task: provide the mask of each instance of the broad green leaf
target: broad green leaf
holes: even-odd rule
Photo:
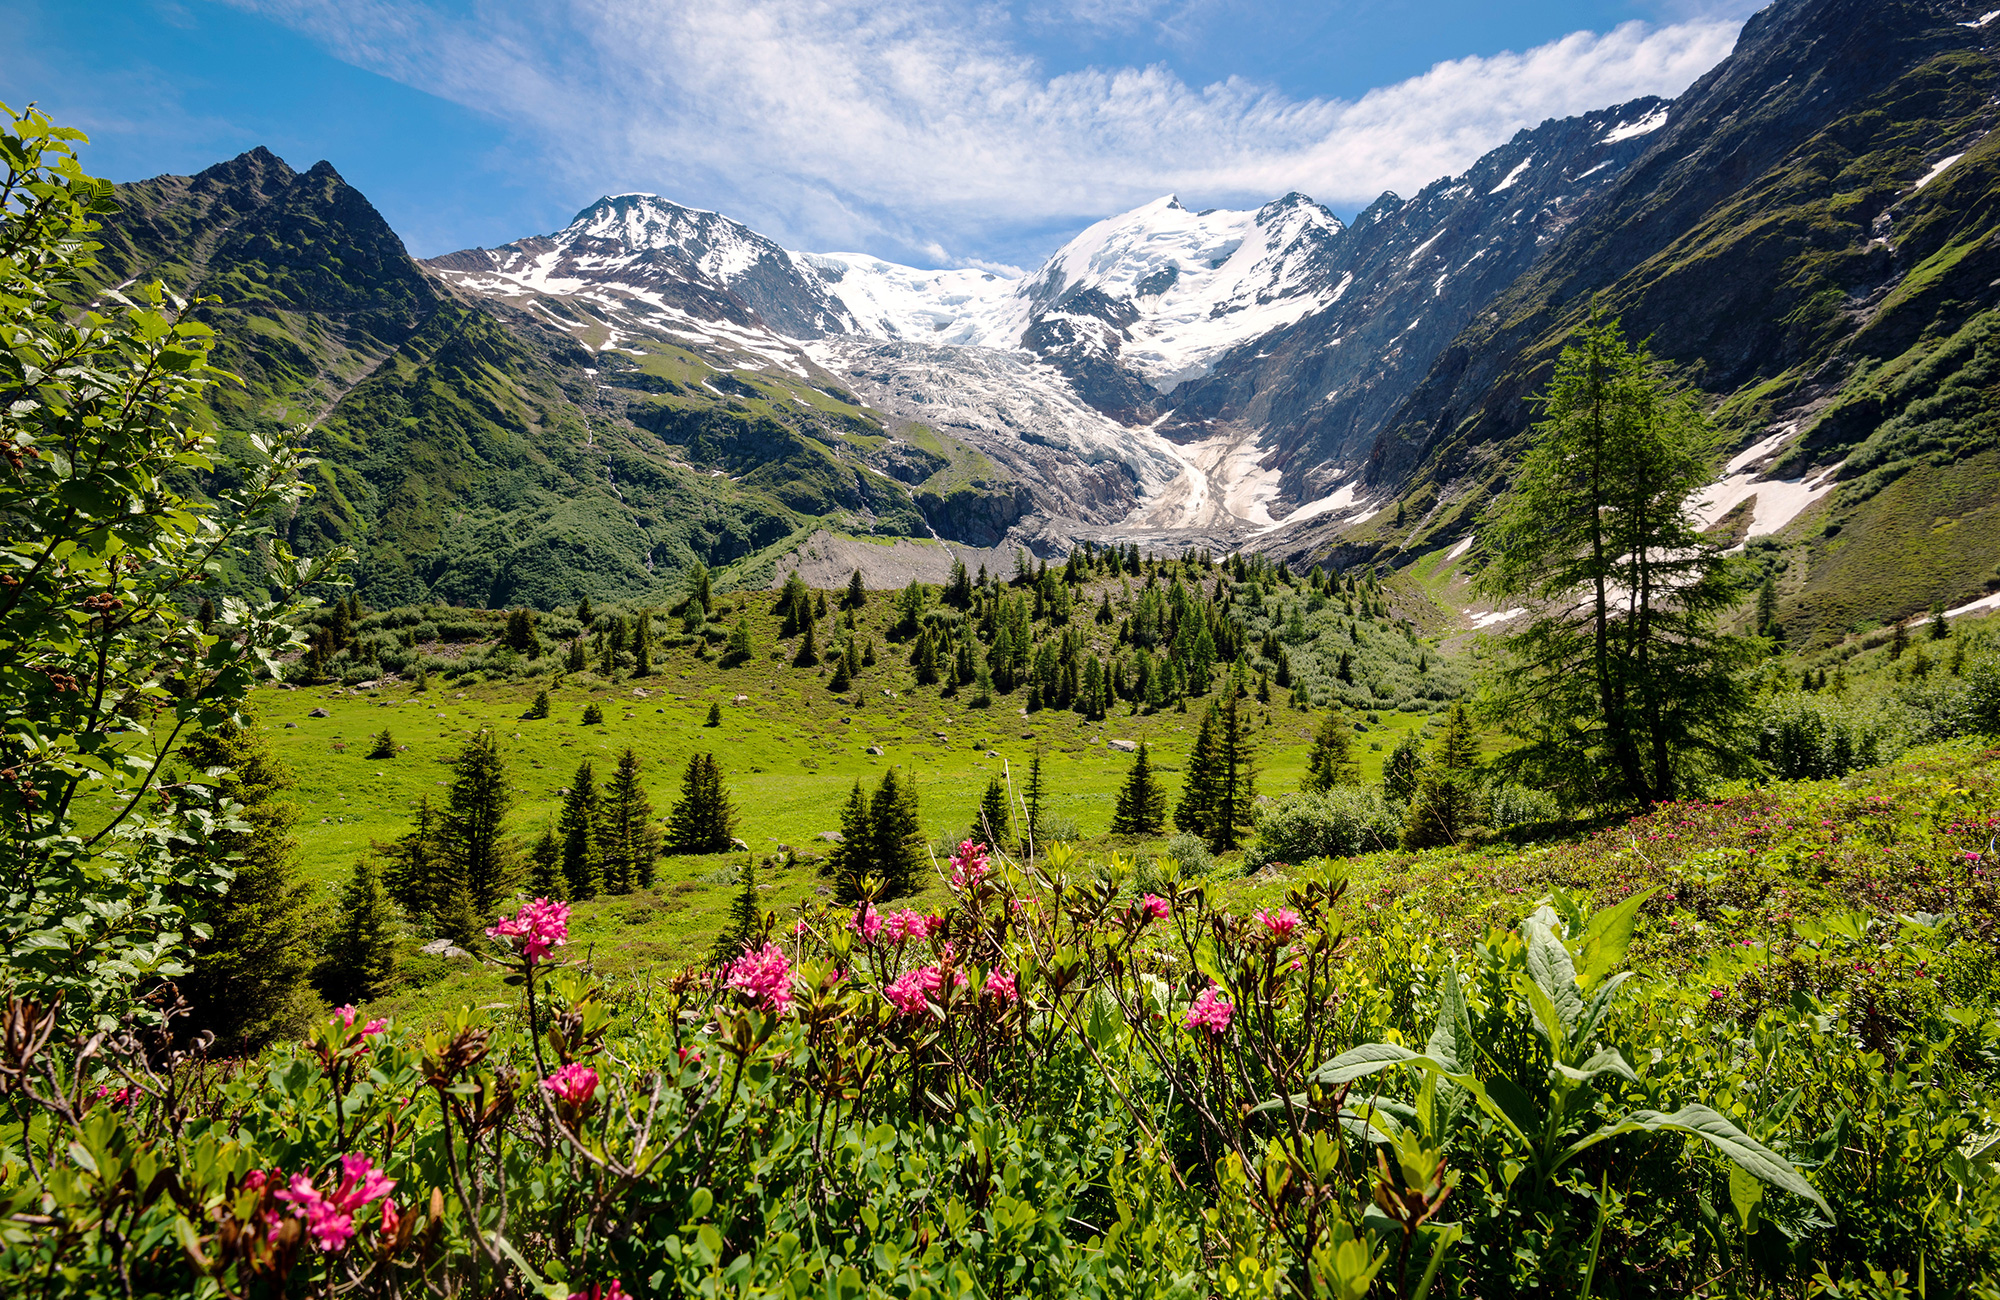
[[[1587,1042],[1608,1011],[1618,988],[1633,976],[1633,972],[1621,971],[1598,986],[1588,1002],[1583,1023],[1577,1030],[1578,1042]]]
[[[1652,1110],[1639,1110],[1582,1138],[1564,1152],[1563,1162],[1602,1140],[1636,1131],[1679,1131],[1704,1139],[1739,1167],[1767,1184],[1788,1191],[1811,1202],[1831,1219],[1833,1212],[1827,1202],[1791,1164],[1746,1134],[1727,1118],[1706,1105],[1690,1104],[1668,1116]]]
[[[1567,1051],[1568,1027],[1554,1000],[1541,984],[1532,979],[1522,979],[1516,976],[1516,987],[1528,1001],[1537,1028],[1549,1045],[1552,1057],[1558,1061],[1562,1060]]]
[[[1469,1019],[1455,969],[1447,966],[1444,972],[1437,1023],[1426,1045],[1426,1052],[1450,1071],[1461,1070],[1460,1043],[1470,1041]]]
[[[1754,1214],[1763,1196],[1763,1185],[1751,1174],[1740,1166],[1732,1164],[1729,1177],[1729,1188],[1731,1201],[1737,1213],[1739,1225],[1747,1234],[1751,1229]]]
[[[1585,1009],[1582,995],[1577,983],[1574,965],[1566,946],[1553,930],[1551,923],[1555,918],[1552,911],[1543,907],[1523,922],[1521,928],[1528,944],[1527,967],[1535,983],[1550,999],[1567,1036],[1583,1021]]]
[[[1661,887],[1656,886],[1630,896],[1612,907],[1599,910],[1590,917],[1584,929],[1580,950],[1581,968],[1577,975],[1579,985],[1587,991],[1622,965],[1630,943],[1639,910]]]

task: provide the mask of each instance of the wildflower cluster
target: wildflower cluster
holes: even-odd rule
[[[793,968],[791,962],[776,943],[767,943],[760,949],[746,952],[731,963],[726,973],[726,988],[741,995],[765,1011],[780,1015],[788,1010],[793,999],[792,984]]]
[[[322,1192],[307,1173],[295,1174],[287,1181],[281,1171],[254,1171],[245,1181],[245,1187],[257,1191],[268,1185],[276,1188],[274,1200],[288,1207],[290,1214],[302,1222],[313,1241],[322,1251],[342,1252],[355,1234],[354,1217],[364,1206],[387,1197],[397,1184],[362,1155],[349,1154],[341,1159],[341,1180],[331,1192]],[[277,1241],[283,1226],[281,1214],[274,1209],[265,1213],[268,1240]]]
[[[571,909],[567,903],[538,898],[521,906],[513,917],[503,918],[486,930],[487,936],[507,944],[531,965],[546,958],[553,949],[566,944]]]

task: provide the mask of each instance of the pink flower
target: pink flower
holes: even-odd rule
[[[1146,894],[1140,902],[1139,909],[1144,921],[1163,920],[1171,915],[1171,904],[1165,898],[1152,894]]]
[[[986,857],[989,851],[986,845],[968,839],[961,842],[957,851],[950,860],[953,869],[952,884],[955,889],[963,890],[975,886],[989,874],[990,867]]]
[[[792,932],[793,937],[796,938],[807,933],[810,927],[807,921],[803,918],[795,922]]]
[[[337,1022],[346,1028],[353,1028],[358,1015],[357,1007],[350,1004],[335,1009],[329,1024]],[[386,1028],[388,1020],[379,1018],[367,1022],[363,1025],[360,1032],[363,1037],[369,1037],[381,1033]]]
[[[103,1101],[108,1105],[119,1107],[129,1107],[138,1097],[138,1092],[132,1087],[122,1087],[114,1091],[103,1085],[99,1085],[91,1095],[91,1102]]]
[[[930,916],[907,909],[889,917],[884,926],[887,938],[893,942],[925,939],[941,931],[945,924],[943,916]]]
[[[1184,1021],[1184,1026],[1190,1029],[1200,1027],[1208,1029],[1210,1033],[1219,1035],[1227,1030],[1233,1013],[1233,1003],[1223,996],[1218,986],[1212,982],[1196,999]]]
[[[1274,942],[1281,943],[1287,942],[1301,924],[1301,919],[1296,912],[1288,908],[1282,908],[1274,914],[1261,909],[1255,914],[1255,919],[1265,926]]]
[[[727,988],[745,995],[762,1008],[780,1015],[788,1009],[792,999],[792,965],[781,949],[774,943],[766,943],[762,949],[746,952],[732,963],[727,972]]]
[[[988,974],[983,990],[986,995],[994,997],[1005,1003],[1018,1002],[1017,979],[1016,974],[996,970]]]
[[[287,1188],[276,1192],[276,1199],[289,1205],[294,1216],[305,1222],[307,1230],[321,1250],[340,1252],[354,1235],[353,1216],[367,1204],[387,1196],[397,1184],[362,1155],[350,1154],[342,1158],[342,1180],[331,1195],[321,1193],[307,1174],[293,1175]],[[270,1227],[270,1236],[275,1240],[279,1225],[274,1219]]]
[[[902,1015],[919,1014],[926,1007],[928,996],[941,990],[943,983],[943,970],[938,966],[932,965],[914,969],[899,977],[885,988],[884,993]],[[964,973],[954,972],[955,986],[962,987],[969,983]]]
[[[508,943],[531,964],[544,958],[554,947],[566,945],[570,912],[569,904],[541,898],[522,905],[514,917],[502,919],[486,931],[487,936]]]
[[[542,1085],[557,1098],[571,1106],[580,1108],[591,1100],[599,1084],[599,1077],[595,1069],[577,1061],[563,1067],[542,1081]]]
[[[575,1291],[570,1293],[569,1300],[629,1300],[628,1294],[623,1291],[621,1281],[613,1280],[608,1287],[598,1284],[593,1284],[588,1291]]]
[[[877,941],[883,929],[884,923],[873,904],[865,903],[848,922],[849,930],[859,934],[866,943],[873,944]]]

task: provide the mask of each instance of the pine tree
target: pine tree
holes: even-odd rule
[[[1774,572],[1766,570],[1758,591],[1756,610],[1756,631],[1759,636],[1776,639],[1780,636],[1777,621],[1778,595]]]
[[[795,668],[810,668],[816,666],[819,662],[815,636],[815,624],[809,616],[803,623],[803,637],[798,651],[792,662]]]
[[[652,822],[652,809],[640,783],[641,764],[634,749],[627,747],[620,756],[618,767],[600,802],[600,848],[606,887],[610,893],[627,893],[636,888],[650,888],[653,882],[655,862],[659,854],[659,836]]]
[[[241,805],[237,816],[249,830],[220,832],[203,848],[203,855],[225,861],[234,874],[225,894],[200,905],[194,914],[211,928],[209,937],[195,946],[190,971],[178,981],[193,1010],[183,1025],[185,1033],[213,1032],[220,1052],[248,1054],[277,1037],[296,1032],[313,1011],[308,937],[316,926],[311,887],[299,870],[293,833],[299,812],[288,797],[294,777],[273,755],[263,732],[252,723],[246,728],[227,723],[184,742],[176,758],[195,772],[228,768],[209,788],[214,797]]]
[[[833,879],[837,900],[844,903],[857,901],[861,896],[861,880],[872,868],[871,820],[868,797],[857,779],[843,809],[839,832],[840,840],[829,857],[828,870]]]
[[[741,870],[736,894],[733,898],[725,924],[717,935],[708,956],[708,964],[715,968],[723,967],[741,955],[748,948],[756,946],[764,935],[764,925],[757,887],[754,858],[747,855]]]
[[[1204,712],[1188,758],[1181,796],[1175,808],[1174,821],[1179,830],[1207,841],[1220,775],[1216,736],[1219,705],[1212,701]]]
[[[584,639],[580,636],[570,642],[565,663],[565,670],[572,673],[582,673],[587,668],[587,654]]]
[[[581,596],[579,600],[576,612],[576,619],[586,634],[594,629],[595,615],[590,602],[587,596]]]
[[[1141,741],[1134,763],[1117,797],[1110,829],[1113,834],[1134,835],[1157,835],[1164,829],[1165,807],[1165,793],[1154,776],[1146,743]]]
[[[1187,766],[1187,778],[1175,814],[1176,827],[1202,837],[1216,853],[1233,849],[1254,823],[1255,768],[1242,709],[1243,690],[1236,681],[1221,702],[1212,702],[1205,713]]]
[[[1898,660],[1907,648],[1909,643],[1907,625],[1900,620],[1894,626],[1889,647],[1888,657],[1892,661]]]
[[[382,873],[385,886],[398,904],[412,920],[437,926],[437,918],[452,895],[464,890],[456,874],[457,869],[444,842],[444,814],[427,795],[420,795],[415,803],[415,826],[386,849],[388,861]]]
[[[802,626],[812,621],[811,594],[797,570],[793,569],[788,575],[775,608],[781,619],[780,638],[787,639],[798,634]]]
[[[359,858],[342,892],[338,914],[317,976],[322,992],[333,1002],[354,1005],[384,996],[393,982],[396,966],[394,940],[395,912],[372,857]]]
[[[393,759],[397,752],[396,743],[390,730],[386,727],[372,738],[371,747],[366,756],[370,759]]]
[[[1932,640],[1942,640],[1949,638],[1950,630],[1947,620],[1944,602],[1940,600],[1932,603],[1930,610],[1929,635]]]
[[[737,815],[722,784],[720,770],[713,753],[691,756],[683,777],[682,794],[670,813],[667,851],[674,853],[717,853],[729,851]]]
[[[703,725],[707,727],[717,727],[721,725],[722,717],[719,702],[712,702],[706,719]]]
[[[468,741],[455,762],[444,820],[444,841],[455,879],[464,886],[473,906],[482,914],[491,913],[503,891],[508,866],[502,836],[502,822],[513,798],[495,735],[484,729]]]
[[[586,759],[581,762],[565,795],[556,828],[562,847],[562,872],[570,899],[581,901],[595,897],[603,884],[602,856],[598,840],[599,803],[592,762]]]
[[[1303,789],[1322,794],[1336,786],[1359,784],[1360,776],[1351,727],[1338,709],[1331,709],[1324,717],[1316,733],[1308,756],[1307,773],[1302,783]]]
[[[859,610],[866,605],[866,590],[858,568],[852,571],[845,591],[844,605],[847,610]]]
[[[842,654],[834,656],[834,670],[827,683],[828,689],[835,694],[842,693],[850,689],[852,683],[846,655]]]
[[[1005,788],[998,775],[990,778],[981,802],[978,818],[971,830],[971,838],[997,849],[1007,849],[1012,843],[1010,810]]]
[[[549,693],[545,688],[538,691],[527,711],[522,715],[524,719],[531,720],[545,719],[549,716],[551,705]]]

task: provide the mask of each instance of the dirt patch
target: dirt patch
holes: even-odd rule
[[[977,548],[940,540],[918,541],[903,538],[887,544],[848,537],[821,530],[810,535],[797,550],[777,559],[770,587],[781,587],[790,571],[797,570],[810,588],[831,589],[845,587],[851,573],[859,568],[865,585],[872,590],[899,589],[913,580],[939,585],[948,580],[954,558],[959,559],[974,576],[982,565],[998,577],[1011,577],[1016,566],[1013,551],[1008,548]]]

